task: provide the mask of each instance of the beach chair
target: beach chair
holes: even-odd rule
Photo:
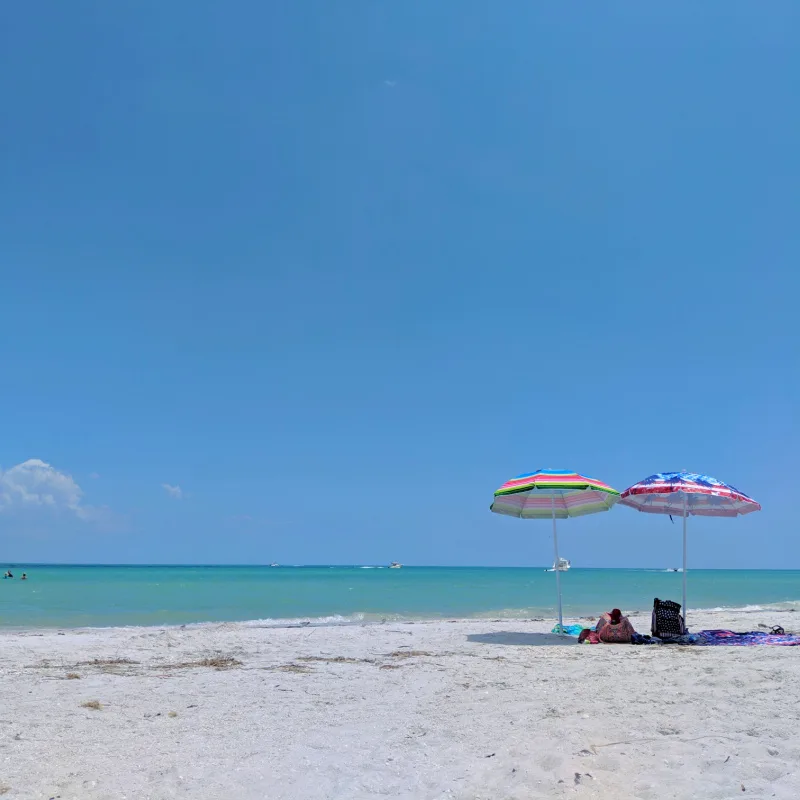
[[[687,631],[681,611],[681,605],[673,601],[655,598],[652,615],[651,628],[652,635],[662,639],[668,639],[684,635]]]

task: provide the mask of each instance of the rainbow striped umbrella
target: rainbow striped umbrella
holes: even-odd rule
[[[683,520],[683,614],[686,621],[687,521],[688,515],[727,517],[734,517],[761,510],[760,504],[734,487],[709,476],[681,471],[654,474],[628,488],[620,495],[622,504],[643,512],[680,516]]]
[[[489,510],[495,513],[527,519],[551,518],[553,522],[554,564],[558,598],[558,611],[559,629],[563,631],[563,619],[556,520],[609,510],[620,498],[619,492],[598,480],[582,476],[578,473],[561,470],[540,470],[533,473],[521,475],[507,482],[494,493],[494,501]]]

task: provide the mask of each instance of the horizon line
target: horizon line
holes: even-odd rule
[[[132,568],[326,568],[381,567],[388,568],[389,564],[379,563],[332,563],[278,564],[274,567],[271,563],[188,563],[154,562],[38,562],[18,560],[5,562],[8,568],[35,567],[85,567],[94,568],[109,567]],[[552,565],[462,565],[440,564],[402,564],[402,568],[430,569],[550,569]],[[799,571],[800,567],[694,567],[686,572],[709,571]],[[645,565],[633,567],[595,567],[589,566],[571,567],[570,571],[575,570],[655,570],[661,572],[672,572],[675,568]]]

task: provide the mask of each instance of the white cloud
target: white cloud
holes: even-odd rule
[[[43,508],[59,511],[67,511],[82,519],[88,519],[94,516],[96,509],[82,504],[83,493],[79,485],[67,474],[60,472],[49,464],[39,459],[29,459],[5,471],[0,470],[0,513],[23,509]]]
[[[390,88],[393,88],[397,86],[397,81],[389,80],[384,80],[384,85]]]
[[[167,483],[162,483],[162,488],[172,497],[179,500],[183,498],[184,494],[182,488],[178,485],[171,485]]]
[[[91,474],[90,472],[89,478],[95,480],[101,478],[100,474],[96,472],[92,472]]]

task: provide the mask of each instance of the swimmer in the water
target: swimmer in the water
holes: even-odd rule
[[[27,577],[26,573],[23,573],[21,577],[21,580],[27,580]]]

